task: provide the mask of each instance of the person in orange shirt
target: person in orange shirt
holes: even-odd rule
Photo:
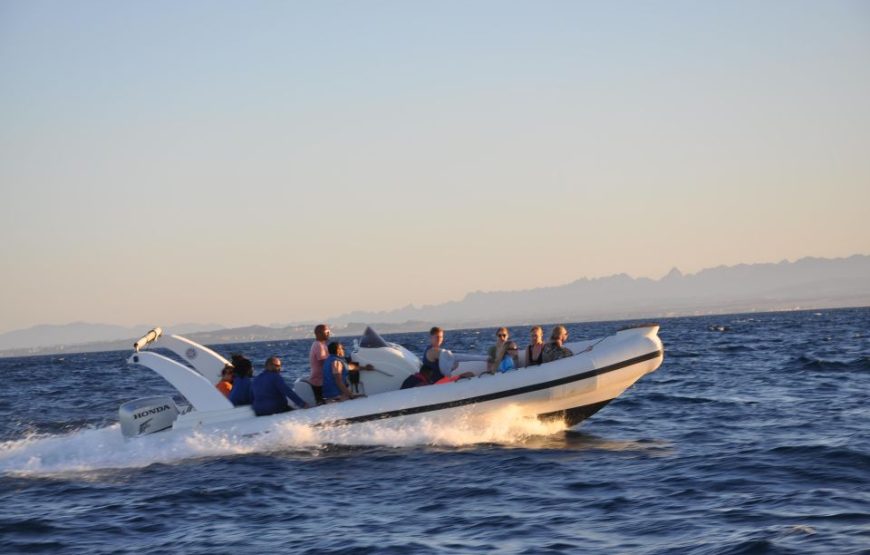
[[[234,374],[234,367],[230,364],[226,364],[222,370],[221,375],[221,380],[216,384],[216,388],[226,397],[228,398],[232,389]]]

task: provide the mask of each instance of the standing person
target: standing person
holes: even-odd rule
[[[430,344],[423,353],[422,362],[422,368],[428,370],[429,383],[433,384],[451,377],[453,371],[459,365],[455,363],[453,368],[445,369],[440,368],[440,361],[441,353],[446,350],[442,348],[444,340],[444,332],[442,328],[435,326],[429,330],[430,340]],[[465,372],[455,378],[457,379],[474,376],[474,372]]]
[[[543,350],[544,346],[543,339],[543,330],[541,326],[536,325],[531,328],[530,333],[531,342],[526,349],[526,366],[533,366],[542,364],[543,360]]]
[[[494,374],[505,355],[506,349],[506,345],[510,335],[509,330],[505,327],[499,327],[496,333],[496,344],[488,349],[487,369],[486,372]]]
[[[542,357],[543,363],[547,363],[553,361],[568,357],[573,356],[573,352],[569,348],[562,346],[569,336],[567,330],[563,325],[558,325],[554,327],[551,335],[551,339],[544,347],[542,351]]]
[[[323,365],[323,396],[326,401],[343,401],[357,397],[349,390],[348,375],[348,364],[344,357],[345,355],[344,349],[342,344],[338,342],[330,342],[327,347],[329,355]]]
[[[286,383],[280,375],[282,364],[280,358],[271,355],[266,361],[264,371],[254,378],[251,385],[252,395],[252,408],[257,416],[262,416],[279,413],[286,412],[292,409],[287,401],[288,397],[298,408],[308,408],[307,403],[296,394]]]
[[[234,369],[233,387],[230,393],[229,399],[235,406],[250,405],[252,401],[251,392],[251,383],[253,374],[253,370],[251,361],[245,357],[239,354],[234,354],[231,358]]]
[[[221,380],[216,384],[216,388],[226,397],[229,398],[233,386],[234,370],[232,364],[226,364],[221,372]]]
[[[312,344],[309,355],[309,360],[311,371],[308,381],[312,388],[317,404],[323,404],[324,400],[323,393],[323,368],[324,362],[329,355],[327,348],[327,343],[330,337],[331,333],[329,326],[325,324],[319,324],[314,328],[315,340]]]

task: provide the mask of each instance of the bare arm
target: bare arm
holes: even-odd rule
[[[354,396],[347,387],[344,382],[342,374],[342,364],[338,361],[334,361],[331,369],[336,384],[341,392],[342,399],[350,399]]]

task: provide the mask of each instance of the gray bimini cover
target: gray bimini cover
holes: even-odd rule
[[[379,348],[388,347],[388,345],[379,334],[370,327],[366,327],[359,343],[359,348]]]
[[[179,414],[178,408],[172,398],[168,396],[160,396],[139,399],[125,403],[119,408],[119,418],[123,435],[127,437],[134,437],[149,434],[169,428],[173,425]]]

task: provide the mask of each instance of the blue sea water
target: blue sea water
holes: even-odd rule
[[[0,553],[482,553],[795,554],[870,553],[870,308],[662,319],[660,335],[666,346],[665,364],[572,432],[557,424],[515,422],[505,413],[482,427],[458,429],[436,422],[408,430],[372,424],[359,429],[314,430],[297,427],[269,439],[244,439],[194,433],[164,441],[156,435],[125,443],[117,426],[117,408],[125,400],[172,391],[160,378],[143,368],[125,366],[126,352],[0,359]],[[270,354],[282,356],[288,378],[307,372],[308,340],[212,346],[220,353],[243,352],[259,363]],[[449,348],[482,351],[493,339],[494,329],[447,331]],[[570,324],[572,340],[611,334],[627,322]],[[427,341],[426,333],[386,336],[419,352]],[[524,340],[528,330],[515,327],[513,336]]]

